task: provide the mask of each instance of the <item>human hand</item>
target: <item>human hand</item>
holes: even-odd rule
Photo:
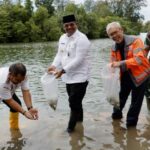
[[[23,115],[27,118],[33,120],[35,120],[31,113],[29,111],[25,111]]]
[[[115,61],[111,63],[111,67],[115,68],[120,67],[120,62],[119,61]]]
[[[47,69],[47,73],[52,74],[54,74],[55,70],[56,72],[56,67],[55,66],[51,66]]]
[[[34,108],[31,108],[29,111],[32,116],[33,116],[34,120],[38,120],[38,110]]]
[[[57,79],[61,77],[63,73],[61,69],[61,72],[60,70],[56,70],[54,74],[56,78]]]

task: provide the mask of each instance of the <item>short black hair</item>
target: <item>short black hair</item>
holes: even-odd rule
[[[13,75],[17,76],[19,73],[21,76],[25,76],[27,71],[26,72],[26,68],[24,64],[20,63],[16,63],[12,64],[9,68],[9,73],[11,73]]]

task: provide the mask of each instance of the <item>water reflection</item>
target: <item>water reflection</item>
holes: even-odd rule
[[[27,120],[23,116],[21,119],[21,125],[26,127],[20,130],[16,131],[10,131],[11,137],[9,134],[7,122],[9,112],[5,106],[0,109],[0,116],[1,120],[0,127],[0,149],[3,150],[49,150],[47,149],[54,150],[85,150],[89,149],[94,150],[107,150],[105,149],[114,150],[138,150],[140,147],[140,150],[146,150],[150,149],[150,122],[147,118],[145,122],[141,119],[144,118],[147,111],[146,104],[143,105],[141,113],[143,116],[139,119],[140,123],[138,123],[138,129],[130,129],[128,130],[124,127],[125,121],[113,121],[110,119],[112,108],[105,100],[105,96],[103,91],[102,82],[100,75],[101,68],[109,61],[109,57],[110,53],[108,49],[112,43],[109,39],[104,39],[100,40],[95,40],[91,41],[92,45],[90,53],[92,57],[91,72],[91,79],[83,102],[83,106],[85,110],[84,128],[82,124],[78,124],[75,133],[69,135],[64,131],[66,127],[66,123],[68,120],[68,113],[69,111],[66,91],[64,82],[63,84],[59,79],[59,98],[57,108],[55,112],[51,110],[49,106],[46,104],[40,82],[40,77],[44,74],[45,70],[52,61],[56,53],[57,45],[56,43],[16,44],[8,45],[0,45],[0,62],[1,66],[8,66],[14,62],[19,61],[23,63],[27,66],[29,76],[30,86],[34,106],[40,110],[40,117],[41,119],[36,122]],[[17,92],[18,96],[21,96],[20,91]],[[98,120],[93,121],[95,117]],[[25,137],[29,137],[27,141]],[[106,115],[99,115],[104,113]],[[0,103],[0,107],[2,106]]]
[[[112,122],[112,126],[113,128],[112,133],[114,137],[114,142],[119,144],[119,147],[122,149],[124,149],[125,146],[124,145],[125,139],[126,129],[125,129],[121,126],[122,124],[121,120],[113,120]]]
[[[7,140],[6,146],[1,149],[2,150],[23,150],[21,149],[25,146],[26,142],[26,139],[22,137],[22,133],[21,133],[20,129],[10,129],[10,134],[11,138],[8,142]]]
[[[150,125],[143,125],[145,126],[141,129],[138,129],[134,127],[131,127],[127,129],[123,127],[123,122],[119,120],[114,120],[116,121],[112,121],[113,130],[112,133],[114,137],[114,142],[118,144],[119,145],[118,149],[121,150],[146,150],[150,148],[149,143],[149,142],[150,141],[146,140],[150,138],[150,132],[149,134],[150,129]]]
[[[86,145],[84,141],[84,127],[82,123],[78,123],[76,127],[76,132],[70,134],[70,141],[69,141],[71,148],[71,150],[80,150]]]

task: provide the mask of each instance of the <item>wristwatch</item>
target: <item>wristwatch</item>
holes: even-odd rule
[[[29,110],[33,108],[33,106],[31,106],[27,108]]]
[[[63,68],[61,71],[63,74],[66,73],[66,72]]]

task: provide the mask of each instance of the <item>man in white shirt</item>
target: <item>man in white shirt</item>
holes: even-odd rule
[[[9,68],[7,67],[0,68],[0,101],[3,101],[10,109],[10,128],[16,129],[20,128],[18,126],[18,118],[19,112],[25,116],[26,118],[34,120],[38,119],[38,112],[34,107],[33,109],[31,97],[29,89],[28,82],[26,74],[26,67],[21,63],[14,63],[16,64],[12,64]],[[16,89],[18,88],[21,87],[22,92],[24,101],[27,107],[28,111],[26,111],[22,108],[20,99],[19,99],[15,93]]]
[[[74,131],[75,126],[78,121],[83,121],[83,114],[82,101],[86,92],[86,88],[88,84],[89,76],[89,55],[90,43],[86,35],[80,32],[77,27],[76,20],[74,15],[63,16],[63,27],[66,33],[61,36],[59,40],[59,45],[57,54],[52,64],[48,69],[48,72],[55,72],[55,74],[57,78],[62,77],[62,80],[66,83],[66,87],[69,98],[69,105],[71,110],[70,115],[70,119],[68,125],[67,131],[70,133]]]

